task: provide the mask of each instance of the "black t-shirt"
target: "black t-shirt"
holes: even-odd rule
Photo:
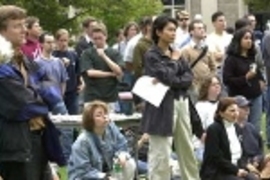
[[[88,76],[86,72],[91,69],[104,71],[108,72],[112,72],[112,71],[105,61],[98,54],[95,48],[91,47],[84,51],[81,57],[80,62],[80,69],[83,76],[84,82],[85,80],[84,102],[89,102],[95,100],[101,100],[105,102],[113,102],[117,100],[118,96],[118,81],[116,77],[96,78],[92,78]],[[123,63],[121,55],[115,50],[111,48],[106,48],[105,51],[106,55],[113,61],[117,64],[123,67]]]

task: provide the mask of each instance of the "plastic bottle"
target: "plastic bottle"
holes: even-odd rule
[[[113,174],[112,172],[113,178],[115,180],[124,180],[123,175],[123,170],[122,166],[119,162],[119,159],[117,158],[116,157],[113,161]]]

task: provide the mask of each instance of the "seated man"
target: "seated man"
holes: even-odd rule
[[[243,151],[243,155],[241,159],[241,165],[244,166],[251,172],[258,175],[260,178],[265,179],[269,179],[270,177],[270,156],[268,155],[264,156],[263,147],[263,143],[261,135],[257,131],[254,126],[254,125],[248,122],[247,121],[249,113],[250,105],[249,101],[246,98],[242,96],[236,96],[235,98],[239,108],[239,116],[236,124],[235,124],[238,135],[241,142]]]

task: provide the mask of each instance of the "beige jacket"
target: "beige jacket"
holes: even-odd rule
[[[193,84],[197,86],[198,85],[208,76],[216,73],[215,59],[213,54],[208,51],[205,56],[201,59],[199,61],[193,68],[192,71],[194,75],[194,79]],[[203,50],[202,48],[196,48],[191,44],[188,45],[182,49],[182,55],[190,64],[190,65],[196,60]]]

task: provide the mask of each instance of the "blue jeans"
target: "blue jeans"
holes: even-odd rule
[[[71,148],[73,141],[73,128],[59,128],[60,133],[61,131],[60,142],[62,147],[63,153],[67,161],[69,160],[69,157],[71,153]],[[52,114],[56,115],[60,114],[65,115],[63,114],[68,114],[67,108],[66,107],[64,103],[65,102],[61,102],[57,104],[56,104],[54,108],[53,109]]]
[[[68,112],[68,114],[73,115],[77,115],[79,111],[79,100],[78,93],[76,92],[68,92],[70,93],[66,93],[64,99],[65,104]]]
[[[260,132],[261,128],[260,126],[261,124],[262,108],[263,104],[262,103],[262,95],[259,96],[253,99],[249,99],[249,100],[251,104],[249,118],[248,116],[248,121],[253,124],[258,132]]]
[[[119,103],[120,109],[120,113],[126,114],[129,115],[133,113],[133,101],[124,101],[120,100]],[[135,77],[133,73],[129,71],[125,70],[124,73],[123,77],[122,82],[128,85],[128,87],[126,91],[131,91],[132,88],[135,80]]]
[[[138,174],[142,175],[143,174],[147,174],[148,169],[147,162],[146,162],[139,160],[137,162],[138,170]]]
[[[71,154],[72,146],[73,142],[74,130],[73,128],[65,128],[61,127],[63,128],[59,128],[60,132],[61,132],[60,141],[62,147],[63,153],[67,162],[68,162],[69,158]]]
[[[53,107],[52,114],[55,115],[62,114],[60,115],[68,114],[68,112],[64,102],[62,101],[58,103]]]

